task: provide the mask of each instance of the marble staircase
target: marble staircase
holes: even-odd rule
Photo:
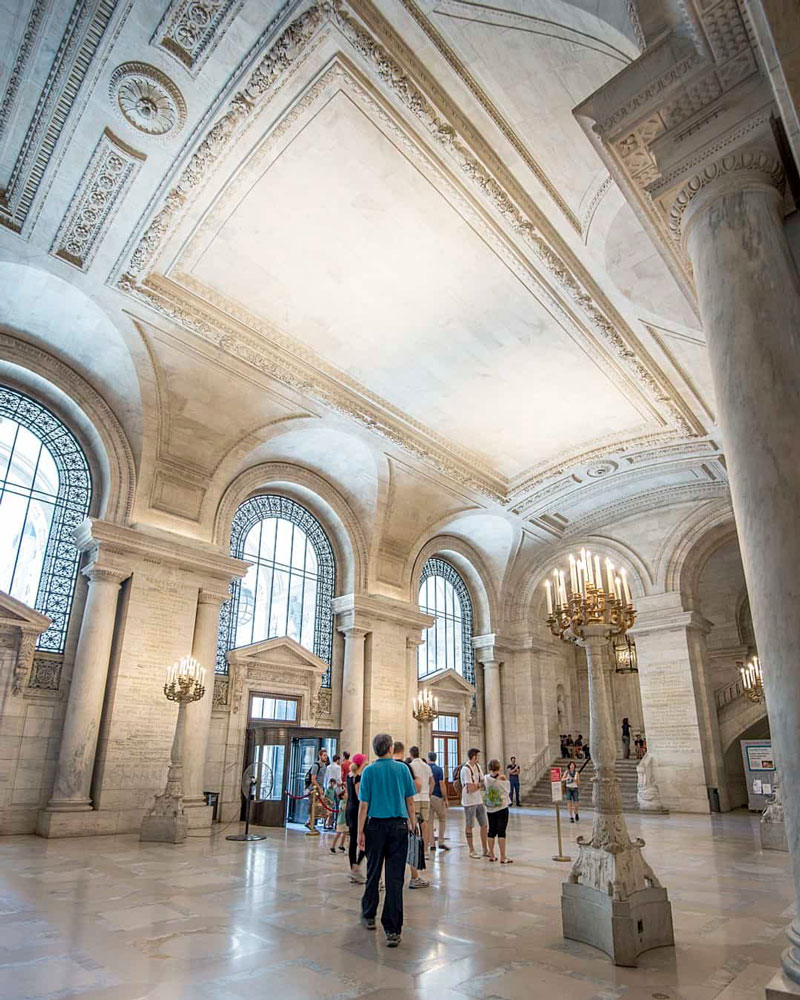
[[[637,760],[632,757],[628,759],[618,758],[616,762],[616,772],[621,785],[624,811],[638,811],[637,792],[638,783],[637,768]],[[523,799],[523,805],[543,807],[552,805],[550,782],[550,772],[549,767],[530,792]],[[591,804],[592,784],[594,769],[593,761],[590,760],[580,773],[581,789],[581,799],[585,807],[589,808]],[[570,760],[556,757],[551,766],[560,766],[563,772],[566,768]],[[585,762],[576,761],[579,771]]]

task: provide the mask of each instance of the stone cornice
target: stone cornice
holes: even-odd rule
[[[244,577],[249,566],[247,562],[230,557],[217,547],[203,542],[187,539],[172,533],[149,527],[125,527],[95,518],[88,518],[75,531],[75,543],[79,551],[94,553],[94,558],[110,569],[127,570],[127,576],[132,571],[131,560],[155,562],[204,575],[227,584],[231,579]]]
[[[332,605],[334,613],[342,617],[340,628],[355,627],[373,631],[371,622],[378,621],[399,625],[414,630],[425,630],[434,624],[434,617],[421,612],[418,605],[396,600],[382,595],[370,595],[350,594],[334,598]]]

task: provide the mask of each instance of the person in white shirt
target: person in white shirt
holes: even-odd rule
[[[341,790],[342,784],[342,771],[340,759],[340,755],[335,754],[326,769],[325,776],[325,788],[329,787],[331,779],[335,781],[337,791]]]
[[[419,790],[414,797],[417,817],[420,821],[421,831],[426,851],[429,847],[432,828],[430,820],[430,797],[434,784],[433,773],[430,767],[424,760],[420,759],[418,746],[412,746],[408,751],[411,759],[409,765],[416,784]]]
[[[461,796],[461,801],[464,808],[465,822],[465,833],[470,853],[470,858],[480,858],[474,847],[472,826],[477,823],[480,829],[481,842],[484,857],[489,857],[487,838],[488,824],[486,809],[483,800],[483,774],[478,760],[480,752],[477,748],[473,748],[468,751],[468,761],[461,768],[459,777],[462,789]]]
[[[500,760],[494,759],[488,763],[488,772],[484,778],[485,791],[484,798],[489,823],[488,838],[490,863],[496,861],[495,852],[495,839],[499,845],[500,863],[505,864],[514,863],[506,855],[506,833],[509,815],[511,784],[505,774],[501,773]]]

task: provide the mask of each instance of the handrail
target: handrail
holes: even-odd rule
[[[715,691],[715,701],[719,709],[743,696],[744,690],[740,677]]]
[[[528,764],[524,766],[526,780],[532,784],[535,785],[550,766],[552,762],[552,752],[549,746],[545,746],[534,756],[529,760]]]

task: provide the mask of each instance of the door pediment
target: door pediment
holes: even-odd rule
[[[317,675],[321,678],[328,668],[328,664],[289,637],[277,637],[232,650],[228,654],[228,660],[231,666],[247,669],[260,665],[275,666],[307,671]]]

